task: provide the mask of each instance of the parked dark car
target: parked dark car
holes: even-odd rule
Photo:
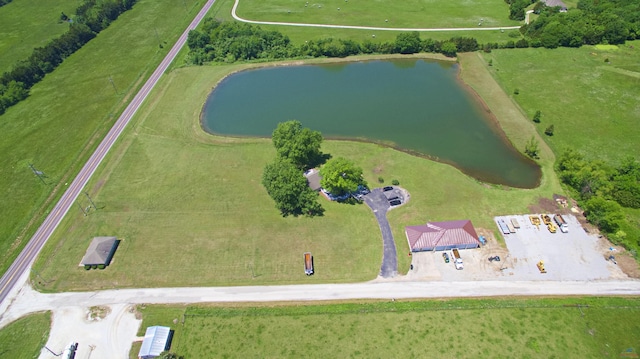
[[[390,201],[397,200],[400,198],[398,196],[394,196],[387,199]]]
[[[445,263],[449,263],[450,259],[449,261],[449,257],[447,253],[445,252],[441,254],[443,255],[442,256],[445,262]]]
[[[385,186],[387,187],[383,187],[383,191],[385,192],[393,190],[393,187],[391,186]]]
[[[389,202],[391,206],[396,206],[401,204],[402,202],[399,200],[393,200]]]

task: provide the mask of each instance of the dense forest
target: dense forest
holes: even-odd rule
[[[46,74],[51,72],[66,58],[79,49],[104,29],[121,14],[129,9],[135,4],[136,0],[84,0],[75,12],[75,16],[71,18],[62,13],[61,19],[70,22],[69,30],[58,38],[51,40],[46,46],[35,48],[28,58],[17,63],[12,70],[4,73],[0,77],[0,114],[4,113],[7,108],[26,98],[31,87],[42,79]]]
[[[0,7],[5,5],[11,2],[13,0],[0,0]]]

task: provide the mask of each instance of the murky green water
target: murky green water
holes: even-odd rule
[[[396,60],[265,68],[246,71],[229,76],[218,85],[207,100],[202,116],[203,127],[209,132],[237,136],[270,136],[277,123],[293,119],[299,120],[305,127],[321,131],[325,138],[344,138],[366,140],[380,143],[452,164],[469,175],[486,182],[502,184],[514,187],[531,188],[538,184],[541,174],[539,167],[511,146],[483,108],[457,80],[457,65],[443,62],[416,60]]]

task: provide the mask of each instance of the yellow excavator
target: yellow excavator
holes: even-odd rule
[[[535,225],[538,230],[539,230],[539,226],[541,222],[540,219],[540,217],[532,215],[529,216],[529,217],[532,224]]]

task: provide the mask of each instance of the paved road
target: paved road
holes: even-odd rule
[[[204,17],[216,0],[209,0],[204,6],[180,37],[176,43],[127,107],[95,151],[70,185],[66,191],[23,250],[0,280],[0,304],[3,302],[18,280],[31,266],[36,257],[48,239],[70,208],[101,162],[138,109],[185,43],[190,30],[194,29]]]
[[[519,29],[521,26],[491,27],[481,27],[481,26],[469,28],[404,28],[382,27],[358,26],[324,24],[297,23],[287,22],[258,21],[245,19],[238,16],[236,12],[240,0],[236,0],[232,9],[232,15],[235,20],[247,23],[255,24],[268,25],[293,26],[304,27],[334,28],[364,30],[385,31],[401,31],[408,32],[412,31],[427,32],[452,31],[476,31],[499,30]]]
[[[386,214],[390,207],[388,200],[381,188],[374,189],[368,194],[364,196],[365,203],[371,208],[378,222],[382,236],[383,246],[383,255],[381,267],[379,275],[384,278],[389,278],[397,276],[397,254],[394,239]]]
[[[127,289],[86,292],[72,292],[52,294],[39,293],[27,286],[23,287],[16,299],[0,320],[0,328],[12,321],[29,313],[46,310],[55,310],[60,308],[77,307],[87,308],[91,306],[125,304],[158,304],[250,302],[309,301],[360,299],[393,299],[479,297],[593,295],[597,296],[618,295],[640,296],[640,280],[571,281],[471,281],[457,282],[441,281],[415,282],[396,280],[378,280],[373,282],[345,284],[290,285],[268,286],[169,288]]]

